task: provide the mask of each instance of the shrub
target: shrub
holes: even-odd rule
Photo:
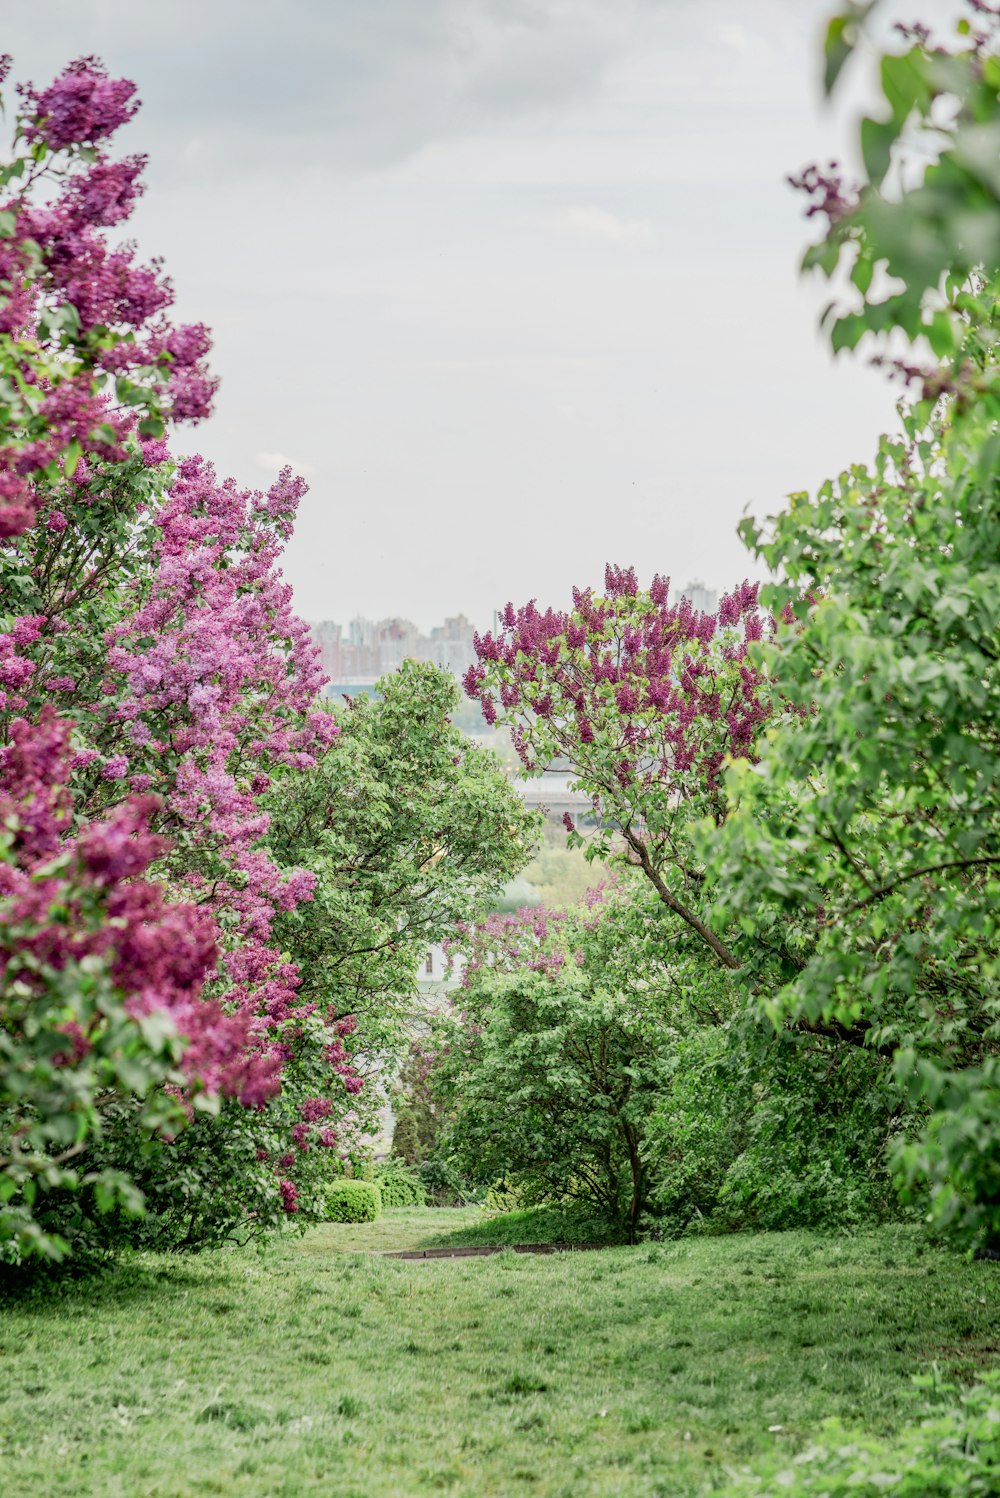
[[[624,1235],[620,1224],[609,1223],[606,1217],[593,1216],[583,1206],[558,1204],[533,1206],[491,1215],[469,1225],[448,1232],[447,1243],[459,1245],[515,1246],[533,1244],[616,1244],[623,1241]]]
[[[934,1384],[933,1399],[920,1423],[906,1426],[888,1441],[848,1430],[835,1420],[825,1421],[818,1439],[780,1470],[770,1470],[765,1474],[741,1473],[735,1485],[726,1491],[734,1498],[785,1492],[799,1498],[879,1498],[888,1492],[898,1498],[985,1498],[996,1493],[1000,1454],[1000,1373],[988,1372],[982,1382],[965,1391],[932,1379],[916,1379],[918,1385]]]
[[[470,1189],[470,1182],[453,1163],[442,1159],[424,1160],[419,1167],[420,1177],[432,1205],[440,1207],[462,1206],[469,1202],[474,1194]]]
[[[506,1214],[520,1211],[526,1204],[525,1192],[520,1186],[511,1183],[503,1176],[487,1188],[483,1200],[483,1209],[490,1213]]]
[[[661,1233],[674,1234],[696,1226],[710,1230],[772,1231],[796,1228],[840,1228],[902,1216],[886,1163],[887,1143],[900,1125],[898,1101],[877,1055],[845,1047],[831,1053],[827,1044],[789,1033],[775,1036],[765,1027],[746,1023],[684,1036],[674,1048],[672,1074],[649,1124],[645,1158],[654,1183],[649,1204]]]
[[[401,1107],[397,1110],[392,1139],[392,1155],[406,1165],[413,1165],[419,1162],[421,1151],[417,1122],[413,1109],[409,1107]]]
[[[375,1173],[375,1182],[379,1188],[383,1208],[422,1206],[426,1205],[426,1190],[424,1184],[416,1174],[396,1161],[390,1160],[378,1166]]]
[[[326,1219],[330,1221],[355,1223],[373,1221],[380,1215],[382,1204],[381,1192],[377,1183],[358,1180],[338,1180],[328,1184],[326,1188]]]

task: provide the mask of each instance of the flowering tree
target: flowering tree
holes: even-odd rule
[[[743,961],[731,942],[714,930],[705,900],[705,874],[691,847],[689,824],[706,815],[718,825],[727,815],[721,774],[727,755],[752,755],[770,709],[767,685],[748,651],[765,629],[754,586],[747,583],[722,599],[717,616],[696,612],[686,600],[670,605],[668,579],[657,576],[647,592],[640,589],[633,569],[606,568],[604,596],[575,589],[571,612],[540,611],[533,602],[518,611],[508,603],[499,634],[475,638],[479,662],[466,674],[465,690],[479,701],[487,721],[506,723],[528,774],[541,774],[560,759],[568,762],[578,787],[590,795],[595,812],[620,833],[628,860],[644,872],[663,904],[726,968],[738,969]],[[607,852],[607,840],[590,842],[591,853]],[[580,839],[567,815],[570,840]]]
[[[310,766],[338,732],[333,718],[312,705],[322,678],[306,628],[291,612],[290,590],[278,577],[277,563],[303,487],[286,472],[266,495],[240,491],[197,458],[171,464],[161,443],[147,443],[120,463],[95,465],[88,480],[64,483],[59,499],[64,526],[37,525],[9,541],[0,555],[0,581],[30,612],[15,615],[2,641],[2,671],[8,690],[0,730],[17,714],[35,719],[53,702],[72,707],[75,725],[70,777],[80,815],[100,817],[129,794],[155,795],[152,824],[170,838],[157,861],[158,876],[217,922],[219,961],[209,991],[231,1013],[240,1013],[253,1076],[239,1094],[243,1104],[258,1109],[284,1089],[280,1107],[286,1144],[275,1144],[276,1113],[267,1121],[271,1200],[290,1173],[276,1162],[300,1151],[292,1136],[302,1124],[292,1077],[303,1047],[316,1057],[300,1080],[306,1099],[355,1085],[342,1037],[313,1017],[316,1007],[299,1000],[297,965],[270,937],[273,918],[312,894],[313,875],[278,865],[263,846],[269,818],[261,803],[274,778]],[[132,1148],[120,1135],[138,1127],[142,1111],[118,1106],[105,1116],[117,1122],[115,1149],[127,1156]],[[207,1138],[222,1125],[201,1118],[176,1161],[203,1139],[203,1150],[220,1154]],[[247,1118],[234,1124],[255,1159],[260,1145]],[[335,1138],[328,1128],[307,1132],[332,1146]],[[282,1201],[299,1206],[288,1185]]]
[[[144,1128],[178,1128],[185,1120],[180,1090],[201,1103],[222,1093],[254,1095],[257,1085],[246,1015],[228,1013],[203,995],[216,967],[218,929],[210,914],[193,904],[168,901],[163,886],[143,877],[168,846],[148,825],[159,804],[150,796],[130,796],[101,816],[77,824],[69,788],[70,726],[47,705],[35,726],[18,720],[0,765],[0,1203],[0,1260],[29,1251],[59,1259],[69,1247],[60,1233],[47,1230],[51,1193],[90,1186],[102,1210],[117,1202],[134,1207],[137,1195],[121,1172],[76,1168],[101,1128],[101,1108],[118,1093],[136,1095]]]
[[[350,1021],[329,1022],[299,995],[299,973],[290,955],[271,940],[274,917],[312,895],[313,875],[277,864],[265,847],[268,818],[261,801],[274,779],[312,765],[337,734],[333,718],[312,705],[323,680],[306,626],[296,619],[277,565],[304,487],[286,470],[265,494],[242,491],[197,457],[174,462],[161,435],[165,424],[206,414],[214,385],[203,365],[208,339],[202,328],[173,328],[163,319],[171,290],[158,271],[135,265],[131,249],[110,247],[106,231],[126,218],[139,189],[140,160],[110,161],[108,139],[134,111],[133,87],[89,59],[73,65],[49,90],[26,90],[5,182],[13,194],[0,213],[4,278],[0,283],[0,482],[6,507],[0,551],[0,746],[0,762],[11,765],[57,709],[72,715],[72,745],[58,762],[58,792],[73,808],[73,823],[59,824],[68,851],[76,826],[134,826],[165,911],[196,912],[207,955],[183,1011],[163,999],[177,1064],[196,1043],[208,1056],[212,1033],[227,1065],[160,1076],[185,1090],[188,1103],[227,1096],[211,1122],[203,1108],[192,1120],[164,1098],[177,1157],[165,1141],[158,1204],[165,1218],[183,1154],[198,1150],[206,1193],[213,1188],[205,1163],[230,1125],[257,1164],[268,1211],[247,1199],[239,1207],[266,1226],[269,1209],[294,1213],[301,1205],[291,1166],[314,1144],[330,1149],[338,1139],[330,1115],[344,1115],[360,1083],[348,1057]],[[134,1177],[151,1146],[145,1085],[102,1090],[99,1119],[81,1137],[87,1165],[105,1174],[127,1163]],[[29,1047],[34,1024],[13,1015],[3,1023]],[[68,1084],[84,1060],[70,1049],[61,1073]],[[44,1090],[32,1103],[44,1131]],[[251,1122],[267,1115],[265,1143]]]

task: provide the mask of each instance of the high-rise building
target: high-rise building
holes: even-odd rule
[[[373,621],[357,615],[345,628],[334,621],[323,621],[312,626],[313,637],[321,649],[324,669],[337,689],[351,685],[370,687],[379,676],[400,668],[404,660],[411,659],[431,662],[460,679],[476,659],[473,641],[474,629],[467,617],[462,614],[448,618],[424,636],[411,621],[398,617]]]
[[[313,637],[320,649],[323,669],[326,674],[336,681],[342,672],[341,626],[331,621],[324,621],[312,627]]]
[[[677,602],[682,598],[686,598],[696,612],[710,614],[717,612],[719,595],[717,591],[710,589],[700,580],[695,580],[687,584],[677,596]]]

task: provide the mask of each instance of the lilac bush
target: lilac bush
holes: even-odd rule
[[[170,324],[171,283],[108,234],[127,218],[141,190],[141,157],[112,158],[111,139],[138,108],[134,87],[89,58],[73,64],[47,89],[22,88],[12,153],[0,176],[0,393],[0,784],[17,807],[24,767],[36,755],[55,815],[41,866],[12,810],[4,822],[6,874],[26,952],[43,952],[63,1009],[53,1008],[51,1024],[71,1026],[59,1059],[59,1089],[24,1087],[24,1069],[53,1067],[23,968],[7,968],[0,1010],[6,1062],[0,1070],[0,1178],[19,1247],[61,1254],[67,1242],[60,1225],[112,1200],[79,1188],[91,1178],[122,1183],[115,1200],[139,1204],[133,1185],[159,1150],[157,1211],[167,1213],[178,1161],[190,1170],[192,1149],[223,1158],[220,1131],[237,1136],[257,1172],[239,1212],[267,1226],[270,1213],[307,1215],[314,1161],[348,1143],[361,1080],[351,1062],[353,1021],[300,998],[298,965],[272,938],[274,919],[312,897],[313,874],[277,863],[267,850],[266,792],[282,778],[315,764],[338,731],[333,718],[314,704],[324,681],[306,626],[296,618],[278,564],[305,486],[286,469],[265,493],[242,490],[197,456],[174,460],[165,437],[167,425],[207,415],[216,384],[204,364],[210,341],[204,327]],[[75,1010],[96,983],[130,1024],[130,1066],[91,1083],[98,1020]],[[101,846],[117,870],[113,897],[82,862],[86,899],[65,901],[51,873]],[[177,928],[167,948],[180,962],[197,932],[202,959],[180,997],[166,980],[156,934]],[[68,1129],[75,1170],[59,1163]],[[135,850],[131,870],[121,862],[125,845]],[[62,1106],[75,1087],[80,1105]]]

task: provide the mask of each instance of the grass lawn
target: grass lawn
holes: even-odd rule
[[[964,1379],[997,1362],[1000,1270],[929,1247],[916,1229],[887,1229],[851,1238],[798,1233],[707,1239],[578,1254],[405,1261],[375,1258],[358,1250],[432,1246],[446,1236],[480,1231],[474,1212],[400,1210],[362,1228],[327,1227],[256,1250],[217,1251],[192,1260],[145,1256],[98,1279],[0,1304],[4,1400],[0,1406],[0,1464],[6,1495],[162,1498],[215,1494],[278,1498],[321,1492],[341,1498],[407,1498],[411,1495],[660,1495],[671,1498],[726,1490],[730,1470],[806,1444],[827,1415],[883,1434],[914,1418],[909,1376],[932,1362]]]
[[[544,1207],[515,1211],[498,1216],[484,1213],[479,1207],[453,1209],[399,1208],[384,1213],[376,1222],[352,1225],[330,1224],[312,1230],[300,1243],[304,1252],[320,1254],[336,1251],[388,1252],[398,1250],[487,1245],[508,1245],[550,1243],[593,1243],[618,1237],[607,1224],[581,1215]]]

